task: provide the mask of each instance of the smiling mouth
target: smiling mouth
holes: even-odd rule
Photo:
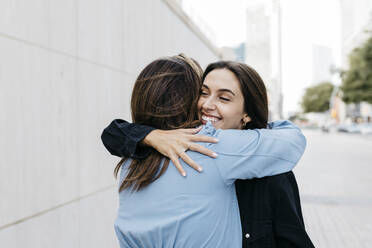
[[[201,119],[202,119],[202,123],[205,124],[208,122],[206,121],[211,121],[212,123],[213,124],[222,119],[217,117],[211,116],[209,116],[202,114]]]

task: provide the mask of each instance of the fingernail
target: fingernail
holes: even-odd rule
[[[198,171],[201,172],[203,171],[203,168],[202,167],[198,167]]]
[[[220,141],[216,138],[213,140],[216,142]]]
[[[184,172],[182,172],[182,176],[185,177],[186,177],[186,173]]]
[[[213,157],[217,157],[219,155],[217,153],[213,153],[212,155]]]

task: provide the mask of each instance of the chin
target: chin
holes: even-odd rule
[[[213,123],[212,121],[212,125],[213,125],[215,129],[223,129],[223,125],[224,124],[220,123],[220,121]]]

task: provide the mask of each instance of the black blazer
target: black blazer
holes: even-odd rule
[[[314,247],[305,229],[302,214],[298,188],[296,180],[292,171],[278,175],[250,180],[238,180],[235,182],[241,220],[243,235],[242,246],[245,248],[309,248]],[[147,134],[154,130],[154,128],[127,122],[123,120],[117,119],[112,122],[103,132],[101,138],[103,143],[109,152],[113,155],[121,157],[130,157],[136,159],[140,159],[146,157],[152,148],[144,147],[139,144]]]

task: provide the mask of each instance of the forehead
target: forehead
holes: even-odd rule
[[[202,85],[206,85],[210,90],[217,90],[222,88],[225,89],[229,89],[233,91],[235,93],[241,94],[240,85],[238,78],[236,77],[234,73],[229,70],[224,68],[225,69],[215,69],[208,73]]]

